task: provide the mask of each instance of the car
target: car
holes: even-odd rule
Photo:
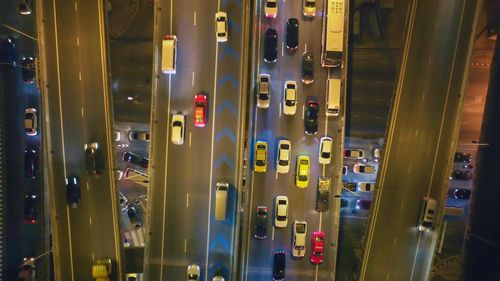
[[[30,0],[20,0],[19,7],[19,13],[23,15],[30,15],[32,12],[30,2]]]
[[[132,225],[134,229],[135,229],[139,228],[143,226],[142,220],[138,212],[135,207],[129,207],[127,211],[127,214]]]
[[[22,72],[22,78],[24,82],[29,84],[34,83],[35,75],[35,65],[34,58],[30,56],[26,57],[22,57],[21,66],[22,64],[22,69],[21,74]]]
[[[272,19],[276,18],[278,10],[278,5],[277,0],[266,0],[265,6],[264,9],[265,17],[268,18],[272,18]]]
[[[286,255],[284,251],[275,251],[273,255],[273,269],[272,274],[273,280],[277,281],[284,280],[285,276],[286,264]]]
[[[263,141],[257,141],[255,144],[254,166],[254,171],[257,172],[266,172],[267,168],[267,142]]]
[[[342,167],[342,175],[347,175],[348,169],[349,168],[345,165],[343,166]]]
[[[77,208],[80,202],[81,197],[80,184],[79,179],[75,176],[71,176],[66,178],[66,192],[67,204],[72,206],[71,207],[73,208]]]
[[[307,85],[308,84],[312,84],[314,81],[314,57],[312,53],[310,52],[304,52],[302,56],[302,82]]]
[[[38,210],[37,212],[38,206],[38,198],[36,194],[34,193],[27,193],[25,197],[24,213],[25,223],[33,224],[37,222],[36,221],[38,216]]]
[[[274,223],[276,228],[284,228],[287,226],[288,222],[288,197],[284,196],[277,196],[275,200],[275,218]]]
[[[129,139],[133,141],[149,141],[150,139],[150,132],[146,131],[131,131],[129,134]]]
[[[36,274],[35,270],[36,266],[35,265],[35,260],[37,260],[33,257],[24,257],[23,260],[22,264],[20,265],[16,281],[22,281],[35,280]]]
[[[173,115],[171,123],[171,142],[176,145],[181,145],[184,143],[185,127],[185,117],[182,113],[178,113]]]
[[[256,209],[256,213],[255,232],[254,237],[257,239],[265,239],[267,236],[267,224],[268,208],[265,206],[258,206]]]
[[[187,270],[187,281],[199,281],[200,279],[200,266],[199,266],[195,264],[190,264],[192,265],[188,265]]]
[[[287,50],[290,52],[294,52],[298,47],[299,27],[299,22],[297,18],[289,18],[286,25],[286,40],[285,38]]]
[[[433,229],[435,217],[437,206],[437,201],[434,199],[428,197],[424,197],[421,202],[421,206],[419,214],[419,222],[417,227],[418,231],[430,231]]]
[[[296,113],[297,103],[297,84],[295,81],[290,80],[286,81],[285,81],[284,85],[283,106],[283,113],[286,115],[293,115]]]
[[[127,197],[121,192],[119,192],[119,201],[121,209],[121,211],[127,211],[129,206],[129,201]]]
[[[371,206],[372,200],[366,199],[358,199],[357,201],[356,199],[356,204],[355,206],[356,210],[369,210]]]
[[[316,202],[315,207],[316,211],[320,212],[324,212],[328,210],[329,205],[330,189],[331,181],[331,177],[325,176],[320,176],[319,178],[318,176],[318,181],[316,195]]]
[[[450,179],[461,180],[471,180],[473,177],[473,173],[472,171],[464,170],[453,170],[451,175]]]
[[[383,149],[378,148],[374,148],[376,149],[373,149],[373,157],[375,162],[378,162],[382,155]]]
[[[324,250],[325,242],[324,244],[325,237],[325,233],[321,231],[316,231],[312,233],[311,244],[310,262],[314,264],[322,264],[322,263],[324,259]]]
[[[292,256],[295,257],[304,257],[305,255],[306,248],[305,247],[306,242],[307,226],[307,222],[305,221],[295,221],[293,225],[293,230],[292,251]]]
[[[357,189],[358,191],[363,192],[369,192],[374,190],[375,188],[375,182],[358,182]]]
[[[353,166],[353,172],[359,174],[372,174],[376,173],[376,167],[372,165],[369,165],[361,163],[358,163]]]
[[[289,171],[290,165],[291,143],[289,140],[285,139],[281,139],[278,143],[277,172],[282,174],[290,172]]]
[[[351,182],[343,181],[343,188],[350,191],[357,191],[357,184],[355,182]]]
[[[85,157],[85,161],[86,171],[88,175],[92,175],[98,177],[99,177],[102,171],[103,167],[103,159],[101,159],[101,154],[99,146],[100,145],[96,142],[92,142],[84,145]]]
[[[227,13],[223,11],[220,11],[215,14],[215,18],[216,34],[217,42],[227,42],[228,40],[228,26]]]
[[[269,108],[270,104],[270,87],[271,79],[269,74],[260,74],[259,77],[258,89],[257,102],[257,107],[262,109],[266,109]]]
[[[24,165],[25,177],[35,179],[38,168],[38,148],[34,146],[28,146],[25,148],[24,157]]]
[[[331,137],[323,137],[320,139],[319,154],[318,158],[320,164],[330,164],[331,160],[331,152],[333,144],[333,141]]]
[[[220,275],[216,275],[218,276],[214,276],[212,280],[213,281],[225,281],[225,278]]]
[[[276,30],[271,28],[270,28],[265,31],[264,45],[264,61],[267,63],[273,63],[277,61],[278,53],[278,35]]]
[[[318,130],[318,124],[319,106],[319,102],[315,101],[307,101],[305,110],[304,123],[304,129],[306,134],[311,135],[316,134]]]
[[[297,187],[301,188],[305,188],[309,185],[309,180],[310,160],[308,156],[300,155],[297,157],[296,172],[296,177],[295,182]]]
[[[27,136],[36,136],[37,134],[37,113],[36,115],[37,110],[34,108],[27,108],[25,111],[25,115],[24,122],[25,132]]]
[[[303,15],[306,17],[314,17],[316,13],[316,0],[303,0]]]
[[[129,152],[124,152],[122,159],[127,162],[129,162],[133,164],[138,165],[144,168],[148,168],[149,163],[149,159],[147,157],[143,157],[133,153]]]
[[[114,140],[116,141],[120,141],[121,139],[121,132],[116,130],[115,132],[114,130]],[[130,135],[129,136],[130,138]]]
[[[207,123],[208,100],[206,94],[202,92],[200,92],[195,95],[194,100],[194,123],[195,127],[205,127]]]
[[[363,150],[357,149],[345,149],[344,152],[344,158],[351,159],[360,160],[358,159],[363,159],[364,155],[364,154]]]
[[[448,190],[448,195],[450,198],[461,199],[470,199],[471,194],[471,190],[462,188],[452,188]]]
[[[472,155],[470,153],[460,152],[455,152],[454,161],[454,162],[469,163],[472,161]]]

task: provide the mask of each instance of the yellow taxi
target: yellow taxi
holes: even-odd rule
[[[266,172],[267,168],[267,142],[263,141],[257,141],[255,145],[254,166],[254,171],[257,172]]]
[[[296,178],[295,183],[296,181],[296,186],[300,188],[305,188],[309,185],[309,180],[310,160],[308,156],[300,155],[297,157],[296,172]]]

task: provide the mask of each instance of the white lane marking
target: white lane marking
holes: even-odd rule
[[[92,219],[93,218],[89,217],[89,225],[92,225]]]
[[[388,272],[386,276],[386,281],[388,281],[389,280],[390,272]]]
[[[86,185],[87,191],[89,191],[89,183],[87,180]]]
[[[94,252],[91,253],[92,259],[93,262],[95,260],[95,256]]]
[[[408,168],[408,174],[410,174],[412,169],[412,168],[411,164]]]
[[[184,253],[188,252],[187,251],[187,238],[185,238],[184,241]]]
[[[305,107],[303,104],[302,109],[302,119],[304,119]]]
[[[74,8],[76,12],[78,9],[78,5],[76,1],[74,4]]]
[[[428,62],[426,63],[431,64],[432,60],[432,57],[429,57],[428,60]]]
[[[191,147],[192,141],[192,134],[190,131],[189,136],[189,147]]]
[[[195,74],[193,70],[192,75],[192,86],[194,86],[194,80]]]
[[[303,52],[307,52],[307,43],[304,44],[304,49],[305,51]]]
[[[405,203],[403,200],[400,205],[400,209],[404,209]]]
[[[194,11],[194,26],[196,26],[196,18],[197,20],[196,16],[196,14],[197,16],[196,11]]]
[[[280,101],[279,110],[279,117],[283,116],[282,115],[282,104]]]
[[[81,115],[84,116],[84,110],[82,106],[81,111]]]
[[[278,178],[278,172],[276,170],[275,177],[276,181]]]
[[[419,132],[418,128],[415,132],[414,138],[417,138],[418,134],[418,130]]]
[[[272,229],[271,240],[274,240],[275,228],[273,225]]]
[[[321,231],[322,229],[322,216],[323,212],[320,212],[319,215],[319,223],[318,230]]]
[[[282,44],[281,48],[282,46],[281,51],[281,55],[284,56],[284,42],[282,42]]]
[[[79,79],[81,82],[82,78],[82,74],[83,73],[79,72]]]
[[[186,196],[186,208],[189,208],[189,193],[187,193]]]
[[[79,37],[76,37],[76,43],[78,47],[79,45]]]
[[[393,241],[393,244],[396,245],[398,241],[398,237],[396,236]]]

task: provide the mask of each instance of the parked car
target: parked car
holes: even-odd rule
[[[115,130],[114,133],[114,140],[118,142],[119,141],[121,140],[121,132],[117,130]]]
[[[376,169],[375,166],[361,163],[358,163],[353,166],[353,171],[354,173],[363,174],[372,174],[376,173]]]
[[[374,190],[375,188],[375,182],[358,182],[358,185],[357,190],[361,192],[369,192]]]
[[[296,113],[297,103],[297,85],[295,81],[289,80],[290,81],[285,81],[284,87],[283,104],[283,113],[286,115],[293,115]]]
[[[222,11],[220,11],[215,14],[216,30],[216,34],[217,42],[227,42],[228,38],[228,26],[227,13]]]
[[[254,166],[254,171],[257,172],[266,172],[267,168],[267,142],[263,141],[257,141],[255,144]]]
[[[258,239],[265,239],[267,236],[267,226],[268,208],[265,206],[258,206],[256,209],[256,213],[255,232],[254,237]]]
[[[451,175],[450,179],[461,180],[470,180],[473,178],[473,174],[472,171],[464,170],[453,170]]]
[[[279,281],[284,280],[285,276],[286,264],[286,255],[284,251],[275,251],[273,255],[273,280]]]
[[[266,109],[269,108],[270,104],[270,89],[271,79],[269,74],[260,74],[259,77],[258,89],[257,102],[257,107],[262,109]]]
[[[378,162],[382,155],[383,150],[379,148],[375,148],[373,151],[373,157],[375,162]]]
[[[2,49],[2,60],[11,67],[15,69],[17,62],[16,64],[17,56],[17,52],[15,44],[15,40],[13,37],[9,36],[4,39],[0,39],[1,41],[0,49]]]
[[[275,200],[275,227],[278,228],[284,228],[287,226],[288,222],[288,197],[284,196],[277,196]]]
[[[133,141],[149,141],[150,139],[150,133],[146,131],[131,131],[129,134],[129,139]]]
[[[455,152],[454,161],[455,162],[470,163],[472,160],[472,155],[470,153],[462,152]]]
[[[308,156],[300,155],[297,157],[296,172],[296,177],[295,182],[297,187],[301,188],[305,188],[309,185],[309,181],[310,161]]]
[[[348,190],[351,191],[357,191],[357,184],[355,182],[351,182],[343,181],[343,188]]]
[[[298,45],[299,31],[299,23],[298,19],[294,18],[289,18],[286,25],[286,45],[287,49],[289,52],[293,52],[297,49]]]
[[[344,152],[344,158],[350,159],[354,159],[358,160],[359,159],[363,159],[364,155],[364,154],[363,150],[359,149],[345,149]]]
[[[356,199],[356,204],[355,208],[358,210],[369,210],[371,206],[372,200],[366,199],[358,199],[357,201]]]
[[[328,210],[329,205],[330,189],[331,181],[331,177],[325,176],[326,177],[320,176],[318,179],[317,189],[316,196],[316,205],[315,207],[316,211],[320,212],[324,212]]]
[[[25,111],[25,115],[24,122],[25,132],[27,136],[36,136],[37,134],[37,116],[36,112],[37,112],[35,108],[27,108]]]
[[[184,143],[185,127],[185,118],[183,114],[179,113],[173,115],[171,123],[171,141],[172,143],[177,145],[181,145]]]
[[[195,95],[194,100],[194,123],[195,127],[204,127],[207,123],[208,99],[206,94],[202,92],[200,92]]]
[[[79,180],[76,176],[71,176],[66,178],[66,192],[67,204],[72,206],[70,207],[74,208],[77,208],[80,202],[81,197],[80,184]]]
[[[316,13],[316,0],[303,0],[303,15],[306,17],[314,17]]]
[[[307,222],[305,221],[295,221],[293,225],[293,231],[292,252],[292,256],[295,257],[304,257],[305,255],[306,248],[305,243],[306,245],[307,226]]]
[[[314,57],[312,53],[310,52],[304,52],[302,56],[302,82],[305,84],[310,84],[314,82]]]
[[[36,178],[36,174],[38,170],[38,148],[35,146],[28,146],[25,148],[24,157],[24,165],[25,177],[34,179]]]
[[[314,264],[320,264],[323,262],[324,258],[324,248],[325,244],[324,241],[325,237],[325,233],[321,231],[316,231],[312,233],[311,244],[310,262]]]
[[[305,110],[304,125],[304,129],[306,134],[311,135],[316,134],[318,130],[318,121],[319,107],[319,103],[315,101],[307,101]]]
[[[149,163],[149,159],[147,157],[143,157],[130,152],[124,152],[122,159],[127,162],[129,162],[133,164],[138,165],[144,168],[148,168]]]
[[[127,209],[127,214],[133,227],[134,228],[136,229],[142,227],[143,225],[142,220],[138,212],[135,207],[129,207],[128,211]]]
[[[448,195],[450,198],[461,199],[470,199],[471,194],[471,190],[466,189],[462,188],[452,188],[448,190]]]
[[[102,171],[104,165],[99,145],[97,142],[91,142],[93,143],[88,143],[84,145],[85,157],[85,163],[87,174],[99,177]]]
[[[342,165],[342,175],[347,175],[348,169],[348,167],[344,165],[343,167]]]
[[[319,153],[319,157],[318,157],[320,165],[321,164],[330,164],[331,160],[331,152],[333,144],[333,141],[331,137],[322,137],[320,140]]]
[[[290,172],[289,171],[290,165],[291,143],[290,141],[285,139],[281,139],[278,143],[278,147],[277,168],[277,172],[282,174]]]
[[[34,193],[28,193],[25,197],[24,215],[25,219],[25,223],[33,224],[37,222],[36,221],[38,217],[38,198],[36,194]]]
[[[21,61],[22,68],[21,72],[22,74],[22,78],[25,83],[34,83],[35,75],[35,61],[33,57],[29,56],[27,57],[22,57],[22,63]]]
[[[264,11],[266,18],[276,18],[278,10],[278,5],[277,0],[266,0]]]
[[[188,265],[187,270],[187,281],[199,281],[200,279],[200,268],[199,266],[195,264],[190,264],[192,265]]]
[[[271,28],[270,28],[265,31],[264,45],[264,61],[267,63],[273,63],[277,61],[278,53],[278,34],[276,30]]]

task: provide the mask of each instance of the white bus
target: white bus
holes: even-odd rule
[[[326,0],[324,10],[322,26],[322,40],[321,63],[322,67],[340,67],[342,64],[343,43],[344,31],[344,0]]]

